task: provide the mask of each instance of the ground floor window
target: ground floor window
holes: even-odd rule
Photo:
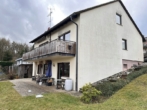
[[[70,75],[70,63],[58,63],[58,73],[57,78],[60,79],[62,78],[60,77],[69,77]]]
[[[44,73],[42,74],[46,74],[46,73],[48,69],[48,64],[44,64]]]
[[[42,68],[42,64],[39,64],[38,67],[38,74],[41,74]]]

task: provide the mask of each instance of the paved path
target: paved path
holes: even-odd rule
[[[31,78],[26,78],[28,79],[19,79],[11,80],[9,81],[15,85],[14,87],[13,85],[14,88],[20,95],[25,96],[33,95],[37,95],[50,92],[62,92],[78,97],[82,95],[78,92],[72,91],[67,91],[60,89],[56,89],[56,87],[54,86],[49,86],[41,85],[41,86],[37,84],[36,83],[36,82],[31,80]],[[31,90],[31,92],[28,92],[28,90]]]

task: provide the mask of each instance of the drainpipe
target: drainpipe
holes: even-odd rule
[[[71,23],[72,21],[76,26],[76,82],[75,83],[76,87],[76,91],[78,91],[78,24],[77,23],[73,21],[72,16],[70,16]]]

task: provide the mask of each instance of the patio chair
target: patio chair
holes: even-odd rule
[[[54,85],[54,78],[48,78],[48,80],[46,80],[46,85],[50,85],[50,86]]]
[[[41,81],[41,77],[38,75],[36,78],[36,83],[39,83]]]

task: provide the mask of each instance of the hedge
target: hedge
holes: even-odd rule
[[[13,62],[4,61],[0,61],[0,66],[4,67],[7,66],[12,66]]]

